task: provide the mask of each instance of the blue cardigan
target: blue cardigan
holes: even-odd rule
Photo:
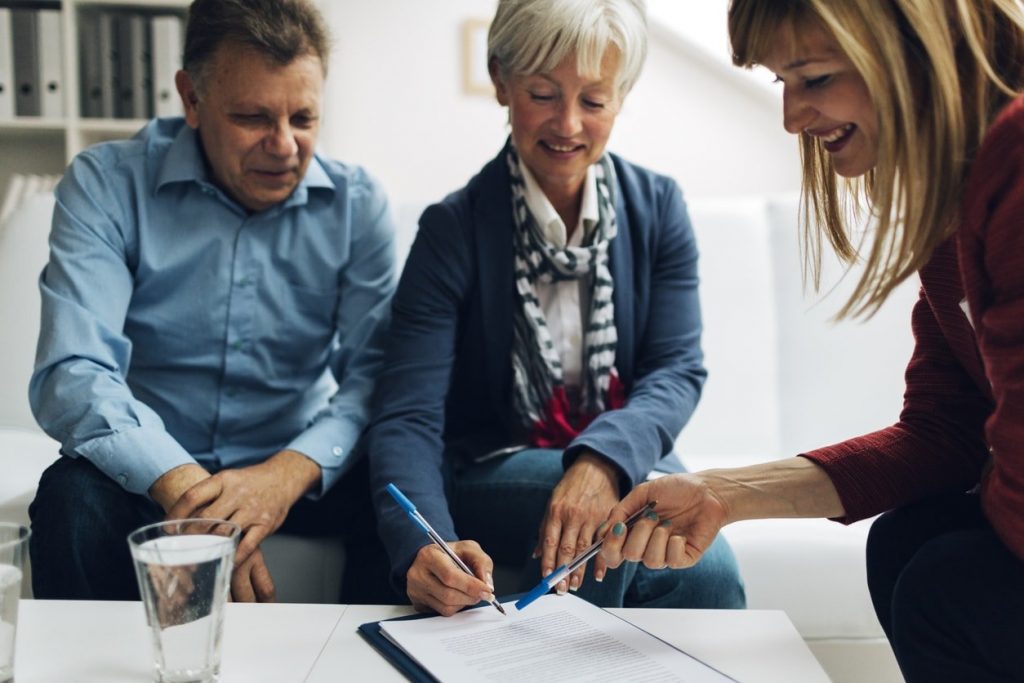
[[[515,298],[513,267],[513,222],[506,148],[463,188],[425,210],[393,301],[391,328],[386,343],[384,368],[378,378],[368,443],[373,491],[380,533],[392,560],[392,577],[400,586],[416,552],[429,541],[383,490],[387,483],[394,481],[447,541],[459,538],[445,498],[443,458],[472,457],[505,445],[525,442],[512,405],[511,352]],[[628,397],[625,407],[599,415],[563,452],[563,466],[567,466],[585,449],[601,454],[620,469],[620,494],[645,479],[658,462],[671,456],[675,439],[697,405],[706,374],[700,345],[701,323],[697,285],[697,247],[681,193],[674,181],[612,156],[619,184],[616,203],[618,234],[609,247],[618,340],[616,367]]]

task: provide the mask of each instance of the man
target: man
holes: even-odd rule
[[[41,277],[42,325],[29,401],[42,428],[62,443],[62,457],[44,473],[32,508],[34,593],[41,598],[128,599],[138,596],[125,537],[135,527],[164,518],[206,517],[231,519],[244,528],[231,587],[235,600],[272,600],[275,589],[259,548],[261,541],[281,527],[305,533],[341,532],[348,542],[360,544],[360,563],[349,562],[343,601],[383,600],[367,582],[386,573],[386,560],[374,534],[365,463],[357,447],[379,358],[380,326],[394,284],[393,233],[385,196],[363,170],[315,155],[329,47],[327,28],[310,0],[195,0],[189,10],[183,70],[175,76],[186,117],[152,121],[131,140],[98,145],[75,158],[59,186],[50,240],[51,258]]]

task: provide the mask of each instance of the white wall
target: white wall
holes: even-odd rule
[[[335,2],[322,0],[321,6],[334,31],[337,43],[329,74],[322,146],[329,155],[364,165],[381,180],[396,202],[437,199],[461,186],[498,151],[507,134],[504,110],[490,97],[465,94],[462,89],[462,22],[469,18],[489,19],[495,8],[494,0]],[[781,129],[781,105],[777,97],[700,44],[687,45],[680,36],[688,31],[705,36],[709,15],[704,2],[652,2],[650,57],[643,75],[626,102],[609,147],[631,160],[677,178],[688,196],[748,195],[799,189],[797,143]],[[671,31],[657,20],[658,9],[675,27]],[[675,5],[689,6],[694,12],[694,22],[687,21],[688,13]],[[725,22],[723,2],[720,20]]]

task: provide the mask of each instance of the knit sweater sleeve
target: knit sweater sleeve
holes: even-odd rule
[[[973,164],[964,207],[964,236],[961,257],[965,286],[977,333],[979,348],[992,389],[995,408],[985,425],[985,434],[992,451],[992,465],[983,482],[982,502],[985,513],[1001,540],[1019,557],[1024,559],[1024,228],[1024,98],[1018,98],[1007,106],[993,124]]]
[[[991,402],[961,365],[936,317],[928,296],[923,291],[911,315],[916,348],[905,373],[906,387],[903,409],[896,424],[872,433],[802,454],[824,468],[839,493],[846,515],[836,521],[850,523],[922,498],[953,490],[968,490],[976,484],[987,453],[982,437],[982,423],[991,410]],[[929,265],[943,267],[941,260],[952,260],[955,269],[955,256],[949,248],[950,254],[939,254],[940,262]]]

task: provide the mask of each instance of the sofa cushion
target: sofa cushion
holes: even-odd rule
[[[48,259],[48,237],[54,202],[53,193],[46,192],[29,196],[0,227],[0,319],[3,323],[0,327],[0,403],[0,426],[15,426],[36,430],[36,425],[28,405],[28,384],[34,362],[40,315],[40,298],[36,281]]]

